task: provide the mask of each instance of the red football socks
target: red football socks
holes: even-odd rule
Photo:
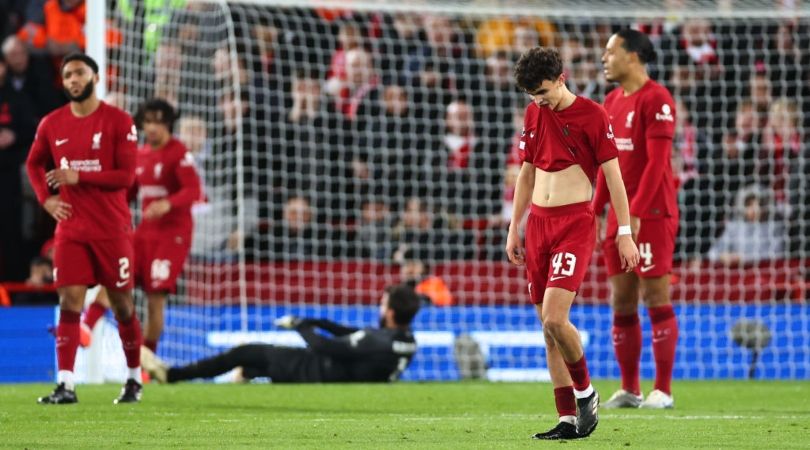
[[[678,338],[678,326],[673,307],[670,304],[654,308],[648,310],[652,326],[653,335],[652,340],[653,351],[656,365],[655,388],[671,396],[671,384],[672,374]]]
[[[584,353],[583,355],[576,363],[571,363],[565,362],[573,382],[573,388],[578,391],[585,391],[591,385],[586,361]]]
[[[136,368],[140,366],[140,348],[143,342],[141,329],[141,325],[134,311],[132,315],[127,321],[119,320],[118,325],[119,335],[121,339],[124,352],[127,362],[128,368]]]
[[[60,313],[59,323],[57,328],[56,341],[56,348],[58,367],[60,371],[64,370],[72,372],[74,369],[76,355],[80,340],[80,313],[62,309]]]
[[[106,312],[107,308],[97,302],[93,302],[87,309],[84,316],[83,322],[92,330],[97,322]]]
[[[620,368],[622,384],[622,389],[636,395],[640,395],[640,382],[639,371],[640,359],[642,348],[642,333],[639,317],[637,313],[632,313],[627,315],[614,314],[612,332],[613,342],[616,358]]]
[[[559,417],[570,416],[576,416],[576,400],[574,394],[573,386],[565,386],[565,387],[554,388],[554,394],[556,407]]]

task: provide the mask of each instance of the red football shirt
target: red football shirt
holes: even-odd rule
[[[70,169],[79,172],[79,183],[71,186],[60,186],[59,191],[60,198],[72,206],[71,217],[58,223],[55,236],[82,241],[120,238],[131,232],[131,218],[127,200],[127,190],[134,180],[137,132],[131,118],[126,112],[101,102],[97,110],[85,117],[74,117],[69,104],[55,110],[44,117],[40,123],[26,163],[27,172],[39,202],[43,203],[51,194],[45,178],[46,169],[52,164],[55,168]]]
[[[533,102],[527,106],[524,118],[524,126],[519,146],[521,160],[532,164],[539,169],[550,172],[559,171],[578,163],[593,184],[599,165],[617,156],[617,152],[607,115],[600,105],[588,99],[577,96],[574,102],[562,111],[555,111],[548,107],[539,107]]]
[[[194,202],[201,199],[200,179],[195,169],[193,156],[179,140],[172,138],[163,148],[156,150],[146,143],[138,152],[136,174],[136,185],[142,204],[143,212],[153,201],[165,198],[171,203],[171,210],[160,218],[151,220],[142,220],[138,228],[138,232],[156,236],[181,235],[190,239],[193,226],[191,208]]]
[[[675,130],[675,113],[674,101],[668,90],[654,81],[650,79],[642,88],[629,96],[625,96],[621,87],[615,89],[609,93],[605,100],[605,106],[613,126],[616,144],[619,150],[619,161],[630,205],[630,214],[642,218],[653,218],[677,215],[676,185],[671,163],[672,142]],[[597,212],[602,211],[609,198],[604,176],[600,174],[593,206]]]

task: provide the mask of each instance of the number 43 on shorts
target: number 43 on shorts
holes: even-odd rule
[[[574,254],[561,252],[553,255],[552,258],[553,276],[551,277],[551,281],[561,278],[573,275],[575,271],[576,261],[576,257]]]

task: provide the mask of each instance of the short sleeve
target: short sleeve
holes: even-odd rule
[[[613,130],[608,118],[607,114],[603,108],[599,106],[597,111],[598,115],[598,120],[594,120],[594,125],[590,130],[591,145],[594,150],[594,155],[598,163],[601,164],[611,159],[618,157],[618,150],[615,144]]]
[[[662,87],[659,89],[652,90],[645,100],[642,119],[645,126],[645,139],[661,138],[673,139],[675,130],[675,120],[676,114],[674,100],[666,89]]]
[[[519,140],[517,144],[518,146],[517,150],[520,161],[523,162],[533,163],[536,149],[535,134],[537,123],[537,115],[531,104],[529,104],[526,109],[524,115],[524,123]]]

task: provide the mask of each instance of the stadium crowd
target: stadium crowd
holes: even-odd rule
[[[660,57],[650,65],[652,77],[669,88],[678,103],[673,165],[678,176],[681,223],[675,259],[686,261],[709,259],[731,264],[768,259],[806,257],[810,249],[810,154],[807,131],[810,125],[810,23],[803,20],[763,20],[744,21],[666,18],[642,21],[478,17],[284,9],[232,4],[236,53],[220,37],[205,6],[171,6],[157,36],[148,25],[136,39],[143,65],[110,68],[107,101],[132,112],[147,98],[162,97],[181,109],[178,136],[195,155],[208,202],[197,213],[219,218],[234,212],[235,165],[243,164],[247,218],[244,236],[203,219],[198,225],[191,257],[228,257],[244,244],[248,260],[263,261],[357,258],[391,261],[402,244],[426,263],[449,259],[501,259],[519,161],[517,149],[527,95],[515,89],[511,69],[521,52],[541,44],[561,50],[570,91],[601,103],[610,88],[600,70],[602,51],[611,33],[624,26],[633,25],[651,35]],[[65,102],[56,74],[61,55],[84,46],[83,36],[52,24],[59,20],[82,26],[85,2],[77,0],[0,2],[0,215],[0,280],[26,280],[29,266],[53,231],[53,221],[40,209],[21,170],[40,117]],[[122,38],[114,25],[108,36],[114,61]],[[136,95],[125,80],[148,79],[146,91]],[[118,4],[113,24],[133,19]],[[752,235],[775,242],[745,247]],[[215,113],[200,113],[205,104],[217,104]],[[123,77],[123,70],[141,71]]]

